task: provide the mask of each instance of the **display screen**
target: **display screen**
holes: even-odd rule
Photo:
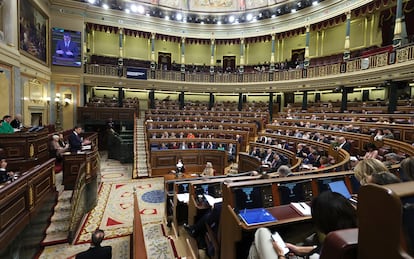
[[[312,197],[312,193],[311,180],[308,180],[304,181],[290,182],[282,183],[278,184],[278,188],[280,200],[280,205],[288,204],[292,202],[301,202],[308,201]]]
[[[237,188],[234,189],[235,205],[235,209],[237,212],[243,209],[260,208],[264,207],[264,198],[265,194],[270,192],[271,193],[272,186],[273,185],[270,184],[266,185],[259,185]]]
[[[215,198],[219,198],[222,197],[222,183],[220,182],[211,184],[206,184],[196,185],[195,188],[195,193],[198,195],[207,194]]]
[[[73,31],[60,28],[52,28],[52,64],[55,65],[63,66],[80,67],[82,63],[81,62],[81,44],[82,40],[80,31]]]

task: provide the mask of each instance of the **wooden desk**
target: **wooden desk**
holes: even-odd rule
[[[296,182],[300,183],[306,181],[306,185],[311,185],[312,192],[309,196],[317,196],[319,192],[319,186],[318,181],[325,179],[329,179],[336,180],[336,178],[342,178],[345,182],[349,190],[352,190],[350,179],[349,177],[353,175],[353,172],[349,171],[347,172],[329,173],[288,177],[284,178],[280,178],[260,179],[252,181],[231,182],[223,186],[223,207],[220,218],[221,252],[221,258],[237,259],[237,244],[243,241],[244,234],[247,232],[251,234],[259,227],[282,227],[290,224],[305,223],[312,218],[308,216],[302,216],[288,205],[281,205],[279,194],[279,186],[285,183]],[[271,212],[279,221],[256,225],[248,226],[241,221],[235,211],[236,205],[236,189],[251,187],[264,185],[266,189],[260,190],[263,207],[270,209]]]
[[[100,170],[99,158],[99,154],[97,149],[80,153],[72,154],[71,153],[67,154],[63,154],[63,182],[65,190],[73,190],[80,168],[83,163],[87,164],[86,165],[86,183],[93,181],[97,176]]]
[[[49,159],[48,138],[48,132],[46,128],[38,132],[18,132],[11,134],[0,134],[0,147],[4,149],[4,155],[6,156],[8,164],[8,168],[13,171],[26,171],[33,167],[37,165],[45,162]]]
[[[56,193],[55,190],[55,180],[54,167],[55,159],[49,159],[44,163],[36,166],[27,171],[21,173],[20,177],[13,182],[4,184],[0,189],[0,246],[5,249],[12,240],[25,228],[31,218],[34,218],[38,211],[42,206],[46,200]]]

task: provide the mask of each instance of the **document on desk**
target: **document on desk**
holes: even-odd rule
[[[218,198],[215,198],[210,195],[206,194],[204,194],[205,199],[206,199],[210,206],[214,207],[214,204],[220,202],[222,202],[223,198],[222,197]]]
[[[290,205],[300,214],[303,216],[310,216],[311,214],[311,207],[307,204],[304,202],[292,202]]]
[[[262,208],[256,208],[254,209],[248,209],[240,210],[239,215],[239,216],[245,223],[248,226],[256,225],[271,222],[276,222],[277,220],[273,215],[269,213],[266,209]]]
[[[83,145],[82,148],[82,150],[91,150],[92,146],[90,145]]]
[[[178,201],[185,203],[188,203],[189,199],[189,193],[179,193],[181,194],[176,194],[177,196]]]

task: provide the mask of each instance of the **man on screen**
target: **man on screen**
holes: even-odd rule
[[[59,40],[57,43],[56,48],[56,54],[58,54],[58,56],[64,57],[71,58],[75,57],[79,55],[79,50],[76,42],[71,41],[71,37],[69,33],[67,32],[66,31],[63,35],[63,40]]]

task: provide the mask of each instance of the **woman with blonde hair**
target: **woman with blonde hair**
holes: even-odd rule
[[[374,158],[368,158],[358,162],[354,169],[354,174],[356,178],[360,181],[361,185],[365,185],[367,183],[372,181],[370,179],[372,174],[380,172],[388,172],[387,168],[381,161]]]
[[[211,162],[207,162],[205,167],[201,175],[202,176],[214,176],[214,174],[215,170],[214,170]]]

